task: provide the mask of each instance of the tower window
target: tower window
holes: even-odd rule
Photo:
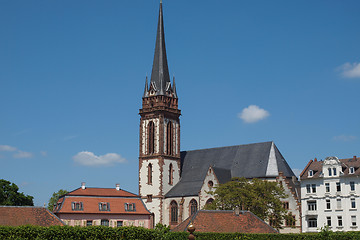
[[[178,222],[178,206],[176,202],[177,201],[172,201],[170,205],[171,211],[171,223],[169,224],[177,224]]]
[[[172,123],[170,120],[167,125],[167,134],[166,151],[167,149],[166,153],[169,155],[172,155],[173,145],[173,130]]]
[[[155,137],[154,128],[154,124],[151,120],[148,124],[148,154],[153,154],[154,152],[154,141]]]
[[[169,169],[169,184],[172,185],[173,185],[173,173],[174,169],[173,171],[173,166],[174,165],[170,164]]]
[[[152,164],[150,162],[148,165],[148,184],[151,185],[152,183],[152,172],[153,172],[152,168]]]
[[[190,202],[190,215],[194,214],[197,210],[198,206],[197,208],[197,201],[194,199],[193,198]]]

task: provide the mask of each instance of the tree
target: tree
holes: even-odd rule
[[[234,210],[237,206],[242,210],[246,210],[250,211],[265,221],[270,221],[271,225],[277,229],[281,228],[282,221],[287,218],[287,211],[284,207],[280,199],[286,197],[283,187],[276,182],[265,181],[258,179],[254,179],[250,181],[244,178],[233,178],[232,180],[224,184],[220,184],[214,191],[210,192],[215,198],[211,204],[205,206],[205,209]]]
[[[25,195],[24,193],[19,193],[18,191],[19,189],[17,185],[6,180],[2,179],[0,179],[0,205],[13,206],[32,206],[34,205],[33,200],[34,197],[29,195]]]
[[[60,197],[68,193],[68,191],[66,190],[61,189],[57,192],[54,192],[52,196],[49,200],[47,208],[51,211],[53,211],[54,205],[56,204]]]

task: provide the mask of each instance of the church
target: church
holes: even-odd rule
[[[208,191],[213,190],[216,185],[229,181],[234,177],[244,177],[248,179],[257,178],[272,181],[276,181],[283,185],[288,198],[282,199],[284,207],[288,209],[293,221],[284,222],[284,228],[279,232],[301,232],[299,182],[274,142],[265,142],[233,146],[187,151],[180,151],[180,121],[181,111],[178,107],[178,96],[176,90],[175,78],[171,83],[169,72],[166,52],[162,3],[160,3],[155,50],[150,83],[146,77],[144,93],[142,99],[142,107],[139,111],[140,119],[139,160],[139,194],[143,200],[148,210],[154,214],[154,224],[161,223],[174,227],[202,208],[213,200],[213,196],[209,195]]]

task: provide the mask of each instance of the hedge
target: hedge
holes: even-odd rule
[[[189,234],[185,232],[169,232],[143,228],[139,227],[125,227],[113,228],[101,226],[78,227],[62,226],[45,227],[33,226],[26,226],[12,227],[4,226],[0,226],[0,239],[43,240],[41,239],[57,240],[64,239],[83,240],[87,239],[92,240],[110,240],[115,239],[138,240],[148,240],[152,239],[159,240],[186,240]],[[339,232],[323,231],[319,233],[287,234],[253,234],[231,233],[201,233],[195,231],[196,240],[264,240],[262,239],[271,240],[345,240],[360,239],[360,232]]]

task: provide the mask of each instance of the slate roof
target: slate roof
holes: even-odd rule
[[[181,180],[164,196],[168,197],[191,196],[197,196],[202,186],[208,169],[211,165],[220,183],[228,182],[232,177],[259,178],[278,177],[278,172],[282,172],[285,177],[290,177],[295,176],[293,172],[282,155],[273,142],[258,143],[224,147],[181,152]],[[270,154],[273,145],[275,159],[271,160]]]
[[[273,228],[262,220],[252,213],[248,211],[242,211],[237,215],[234,211],[216,210],[199,210],[194,214],[181,223],[170,231],[178,232],[182,231],[186,231],[191,221],[195,228],[195,232],[229,232],[252,233],[278,233],[278,231]]]
[[[148,215],[152,214],[148,210],[139,196],[121,189],[117,190],[114,188],[99,188],[87,187],[83,190],[81,187],[66,194],[59,199],[56,207],[54,213],[59,214],[63,213],[82,214],[86,213],[97,214],[117,214]],[[109,203],[110,211],[99,211],[99,203]],[[72,210],[72,202],[77,202],[82,203],[82,210]],[[125,205],[126,204],[136,203],[135,204],[136,211],[125,211]]]
[[[166,87],[170,81],[168,66],[166,52],[164,27],[163,18],[162,3],[160,3],[158,23],[156,40],[154,57],[151,77],[150,84],[154,84],[156,89],[156,95],[165,95]]]
[[[323,165],[323,161],[319,161],[318,162],[316,158],[314,160],[310,160],[309,162],[300,175],[300,179],[302,180],[309,179],[320,178],[324,175],[322,173]],[[355,156],[353,158],[339,159],[340,163],[341,163],[342,169],[343,174],[340,176],[360,176],[360,158]],[[349,172],[350,167],[354,167],[355,172],[351,175]],[[311,170],[313,171],[313,176],[309,177],[308,173],[310,169]]]
[[[65,224],[61,220],[47,209],[42,207],[18,206],[0,206],[0,225],[11,226],[31,225],[42,226],[46,226],[44,227],[58,225],[62,226]]]

